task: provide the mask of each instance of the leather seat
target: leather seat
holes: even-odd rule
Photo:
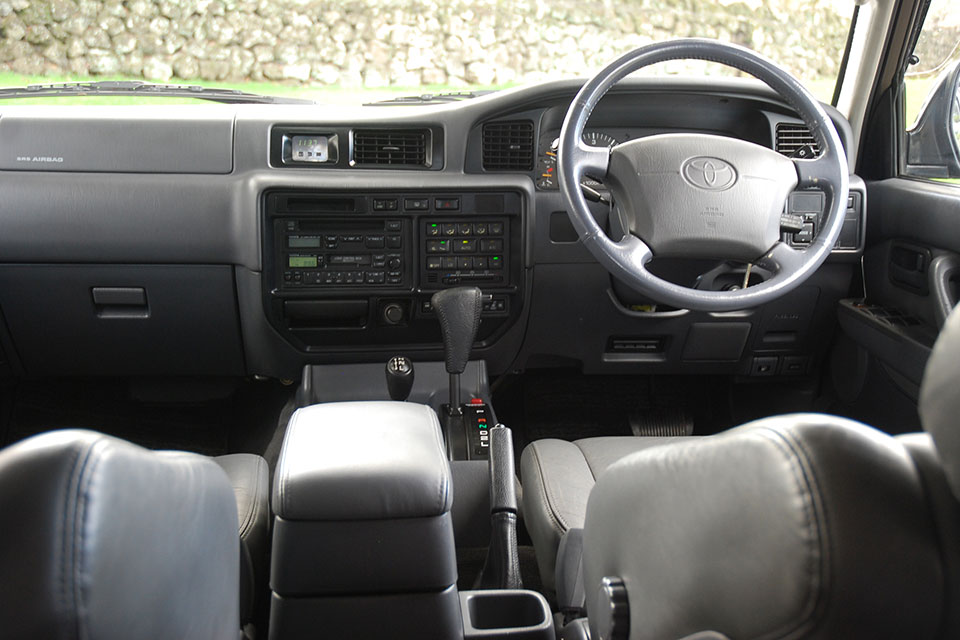
[[[521,475],[524,492],[523,508],[525,523],[534,545],[541,578],[546,588],[555,589],[555,567],[558,549],[563,536],[568,530],[583,528],[588,498],[598,476],[613,463],[630,454],[667,443],[674,443],[688,438],[629,437],[599,437],[583,439],[572,442],[555,439],[545,439],[533,442],[524,449],[521,458]]]
[[[191,453],[150,451],[121,440],[88,431],[70,430],[44,433],[0,450],[0,509],[6,526],[0,527],[0,627],[4,638],[103,639],[150,640],[160,638],[235,640],[240,636],[238,540],[236,502],[227,476],[208,458]]]
[[[241,599],[240,603],[242,619],[247,622],[252,621],[257,595],[266,599],[270,536],[270,517],[268,500],[269,490],[269,470],[266,461],[260,456],[252,454],[231,454],[212,458],[226,474],[233,489],[237,508],[238,527],[241,543]]]
[[[612,639],[676,638],[714,631],[731,638],[951,638],[960,636],[960,614],[955,605],[960,588],[960,398],[960,310],[955,310],[946,322],[929,361],[921,389],[919,409],[925,433],[894,437],[852,420],[819,414],[794,414],[763,419],[715,436],[671,441],[630,453],[600,471],[589,495],[582,534],[582,587],[592,636]],[[543,495],[569,495],[558,469],[549,468]],[[588,440],[575,445],[588,465],[610,460],[591,453],[594,444]],[[528,518],[547,511],[541,504],[525,510]],[[533,464],[542,447],[533,449],[527,469],[537,473]]]

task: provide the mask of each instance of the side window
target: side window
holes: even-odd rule
[[[907,176],[930,179],[960,185],[960,0],[932,0],[915,48],[913,58],[904,79],[905,135],[901,159],[901,173]]]

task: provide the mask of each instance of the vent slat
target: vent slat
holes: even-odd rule
[[[484,123],[482,131],[482,145],[483,169],[490,171],[532,171],[534,162],[535,148],[533,137],[533,126],[531,121],[511,121]]]
[[[821,149],[819,144],[806,125],[801,124],[781,123],[776,124],[776,140],[775,147],[776,151],[789,157],[794,155],[799,148],[806,146],[812,146],[816,155],[820,155]]]
[[[428,131],[419,129],[403,130],[374,130],[354,130],[353,135],[353,162],[359,165],[387,165],[428,166],[427,154],[428,138]]]

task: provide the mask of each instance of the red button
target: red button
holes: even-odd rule
[[[483,404],[483,400],[479,398],[472,398],[470,402],[470,404],[479,405],[479,404]]]

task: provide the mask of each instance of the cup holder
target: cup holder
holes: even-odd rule
[[[461,608],[465,638],[470,639],[551,640],[555,637],[552,618],[548,602],[538,593],[527,590],[486,590],[460,592]]]

